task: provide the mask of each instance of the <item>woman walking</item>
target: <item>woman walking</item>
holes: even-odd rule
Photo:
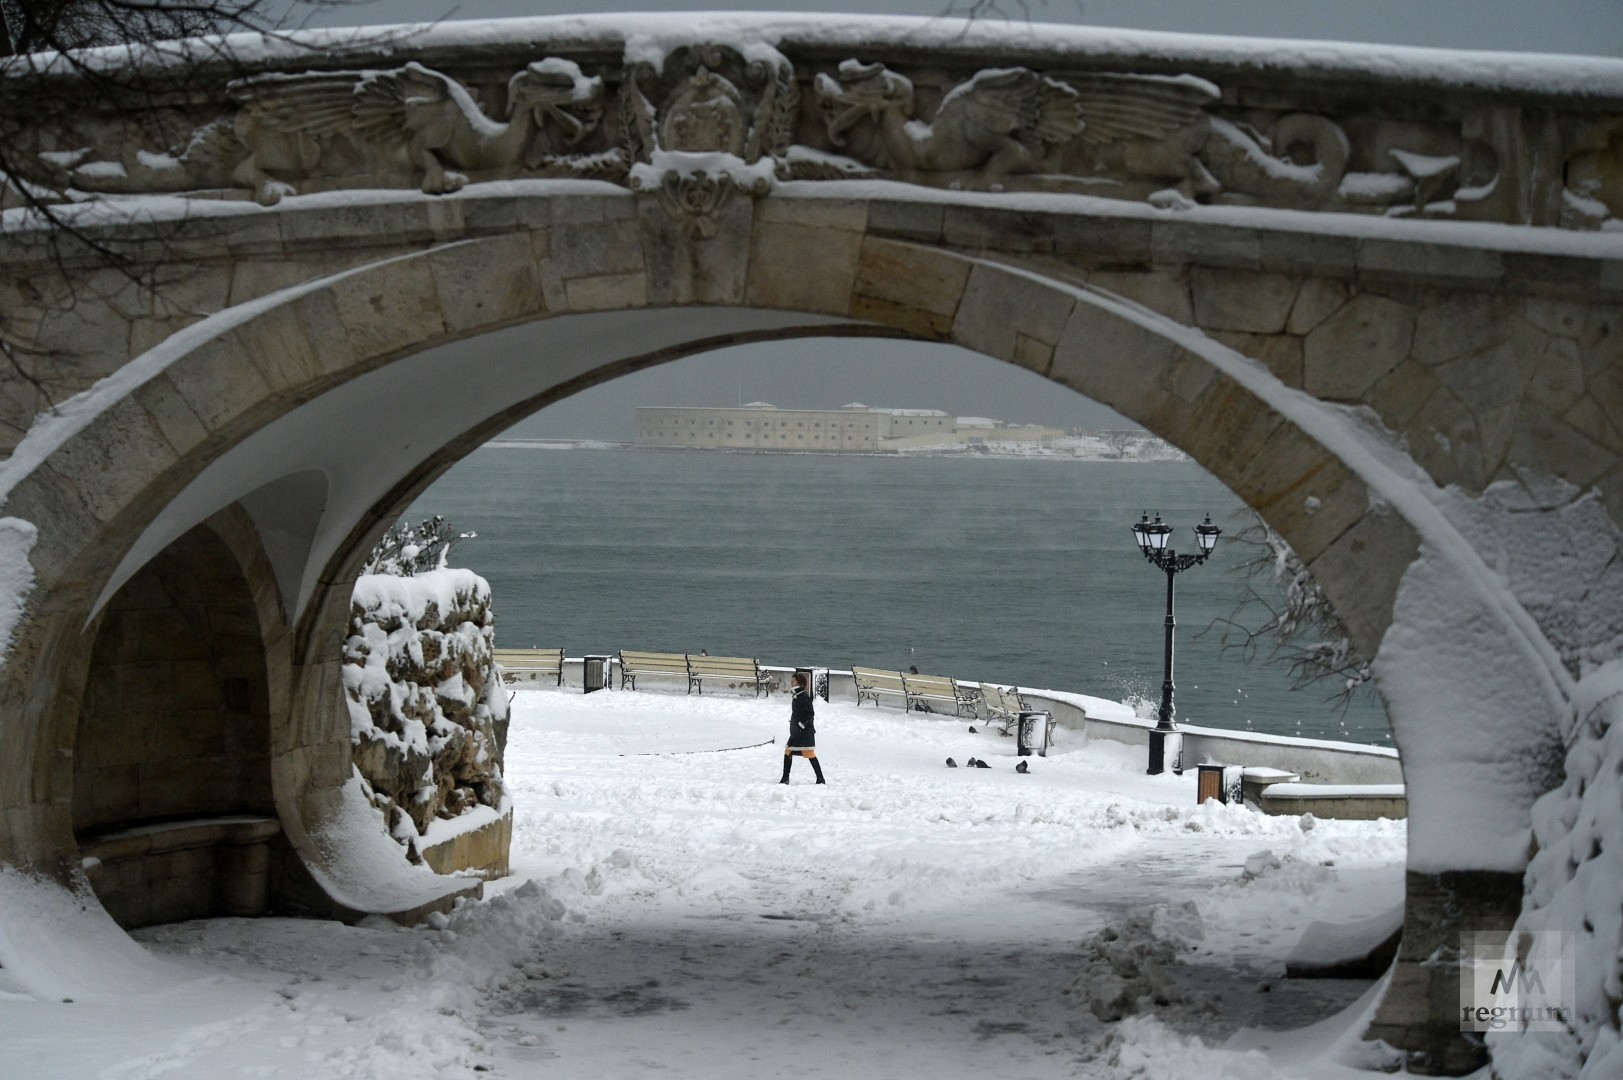
[[[803,672],[796,672],[792,679],[790,734],[785,748],[781,784],[788,784],[793,754],[799,754],[810,762],[816,775],[816,784],[825,784],[825,779],[816,755],[815,742],[814,709],[807,675]]]

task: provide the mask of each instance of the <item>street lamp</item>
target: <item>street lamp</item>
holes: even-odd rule
[[[1172,771],[1182,773],[1181,742],[1174,719],[1174,685],[1173,680],[1174,642],[1174,579],[1177,574],[1208,560],[1222,531],[1213,524],[1209,514],[1193,530],[1198,548],[1198,554],[1179,555],[1167,546],[1173,530],[1171,525],[1164,523],[1158,512],[1152,522],[1147,512],[1132,527],[1135,541],[1146,559],[1165,572],[1167,581],[1165,626],[1164,675],[1157,725],[1150,733],[1148,775],[1164,773],[1170,756]],[[1168,754],[1169,737],[1172,745]]]

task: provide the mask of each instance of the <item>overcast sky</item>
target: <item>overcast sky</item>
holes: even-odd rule
[[[881,340],[819,339],[747,346],[689,358],[605,384],[545,409],[513,430],[519,436],[629,440],[637,405],[726,405],[762,399],[783,407],[836,407],[855,400],[882,407],[914,407],[1066,427],[1133,426],[1112,411],[1014,367],[954,348]],[[1623,55],[1623,0],[1028,0],[1003,0],[989,7],[1015,19],[1209,34],[1371,42],[1448,48]],[[713,0],[658,4],[643,0],[461,0],[376,0],[317,10],[313,25],[349,25],[607,12],[706,10],[839,12],[930,16],[969,10],[966,0]]]

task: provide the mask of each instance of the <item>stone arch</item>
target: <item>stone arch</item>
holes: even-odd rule
[[[284,830],[325,892],[350,910],[396,910],[445,895],[413,874],[380,883],[358,874],[368,840],[356,832],[337,668],[350,586],[370,539],[445,467],[516,418],[563,396],[638,368],[722,344],[776,336],[883,333],[958,345],[1028,369],[1113,407],[1186,450],[1264,516],[1306,558],[1367,654],[1383,642],[1404,575],[1428,544],[1481,606],[1543,702],[1529,727],[1543,733],[1561,710],[1560,672],[1513,601],[1489,587],[1475,555],[1433,508],[1407,494],[1406,459],[1372,453],[1348,416],[1301,392],[1210,335],[1103,289],[1055,264],[1017,265],[976,246],[884,234],[865,203],[783,197],[735,205],[709,239],[685,239],[654,198],[558,195],[516,207],[553,223],[377,257],[250,296],[183,329],[76,400],[72,421],[25,439],[7,484],[7,509],[41,528],[31,559],[37,581],[0,682],[0,739],[20,751],[0,781],[0,803],[17,823],[0,860],[49,867],[73,877],[72,776],[59,751],[72,743],[50,704],[65,699],[67,661],[97,610],[145,561],[199,523],[225,511],[258,522],[291,504],[303,507],[305,535],[280,537],[275,555],[275,638],[286,646],[275,674],[271,755],[276,808]],[[344,463],[320,456],[338,434],[366,442],[368,416],[400,406],[425,420],[373,459]],[[1418,826],[1445,830],[1473,809],[1430,804],[1417,788],[1410,803]],[[447,362],[448,349],[477,338],[488,355]],[[537,329],[530,357],[493,355]],[[1125,286],[1156,274],[1149,265],[1118,273]],[[1520,805],[1493,820],[1515,822]],[[1452,752],[1432,739],[1427,754]]]

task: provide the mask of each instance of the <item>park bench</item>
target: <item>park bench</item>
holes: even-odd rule
[[[560,649],[493,649],[494,661],[501,670],[503,681],[509,683],[520,681],[538,681],[544,678],[553,678],[557,686],[562,686],[564,651]]]
[[[928,712],[944,711],[948,706],[955,715],[975,715],[980,691],[968,686],[961,686],[949,677],[858,667],[854,666],[852,670],[859,706],[864,699],[871,700],[878,706],[882,697],[902,699],[905,708]]]
[[[647,675],[688,678],[689,671],[687,654],[681,653],[653,652],[629,650],[620,650],[619,657],[622,690],[628,686],[635,691],[637,677]]]
[[[696,688],[702,695],[702,682],[707,679],[726,681],[732,685],[747,684],[753,687],[758,697],[763,689],[770,695],[773,685],[772,675],[762,670],[758,659],[752,658],[711,656],[703,654],[687,654],[690,693]]]
[[[873,701],[877,707],[880,703],[881,697],[892,697],[902,699],[906,708],[906,690],[902,672],[852,666],[852,672],[857,694],[857,704],[860,705],[864,699]]]
[[[763,689],[769,696],[775,684],[772,674],[763,670],[758,659],[753,658],[623,650],[618,654],[621,671],[621,688],[636,689],[636,679],[640,675],[686,678],[688,693],[701,692],[705,680],[724,681],[732,685],[750,685],[758,697]]]
[[[1001,734],[1010,735],[1018,722],[1020,713],[1026,710],[1026,704],[1021,698],[1017,687],[1000,687],[994,684],[982,683],[981,688],[984,716],[987,721],[997,725]]]

